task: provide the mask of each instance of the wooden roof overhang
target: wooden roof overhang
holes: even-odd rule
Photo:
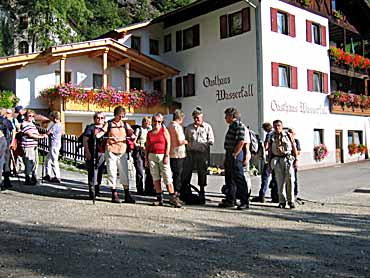
[[[178,75],[179,71],[172,67],[164,64],[154,59],[135,50],[129,48],[112,39],[108,38],[109,39],[104,39],[71,44],[49,47],[46,51],[37,53],[12,56],[8,57],[0,58],[0,70],[5,69],[22,67],[28,64],[39,63],[45,62],[51,64],[65,58],[83,56],[88,56],[91,58],[95,58],[107,53],[107,57],[111,67],[119,66],[123,66],[128,62],[130,65],[130,69],[150,79],[163,79],[170,76]]]

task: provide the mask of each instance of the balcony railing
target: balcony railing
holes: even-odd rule
[[[370,116],[370,97],[363,95],[359,95],[351,94],[343,92],[335,92],[328,96],[330,105],[330,109],[331,113],[338,114],[343,114],[361,116]]]

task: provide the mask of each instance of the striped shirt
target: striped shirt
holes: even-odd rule
[[[241,141],[245,141],[246,135],[246,127],[241,121],[237,120],[231,124],[230,123],[229,128],[225,136],[224,147],[224,149],[228,152],[233,152],[235,148],[238,144]]]
[[[21,146],[24,148],[30,148],[37,147],[38,143],[38,139],[35,139],[28,136],[28,134],[38,134],[38,131],[36,127],[32,122],[28,122],[24,121],[21,126],[22,136]]]

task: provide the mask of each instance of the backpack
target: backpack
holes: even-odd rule
[[[259,135],[254,132],[253,130],[249,129],[250,138],[250,142],[249,149],[252,155],[257,154],[260,149],[262,144],[260,138],[259,140]]]
[[[3,133],[8,145],[11,144],[12,140],[12,129],[9,128],[12,128],[11,123],[10,121],[3,117],[1,117],[0,120],[0,129]]]
[[[126,146],[127,144],[126,152],[129,153],[134,150],[135,144],[133,139],[126,137]],[[109,136],[109,133],[112,127],[112,120],[109,120],[108,123],[107,135]],[[128,123],[124,122],[124,126],[126,133],[127,136],[127,124]]]

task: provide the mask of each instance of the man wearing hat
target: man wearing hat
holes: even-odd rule
[[[184,165],[182,184],[184,188],[188,187],[190,185],[192,174],[193,168],[197,169],[198,178],[199,194],[205,204],[205,191],[204,189],[207,184],[207,169],[209,160],[210,150],[210,146],[214,144],[214,134],[211,126],[203,120],[203,112],[201,107],[196,107],[192,114],[194,122],[189,125],[185,128],[185,137],[188,142],[187,149],[187,156]]]
[[[25,110],[23,107],[24,106],[16,106],[14,110],[15,116],[19,124],[20,124],[24,121],[25,117],[24,115],[26,111]]]

